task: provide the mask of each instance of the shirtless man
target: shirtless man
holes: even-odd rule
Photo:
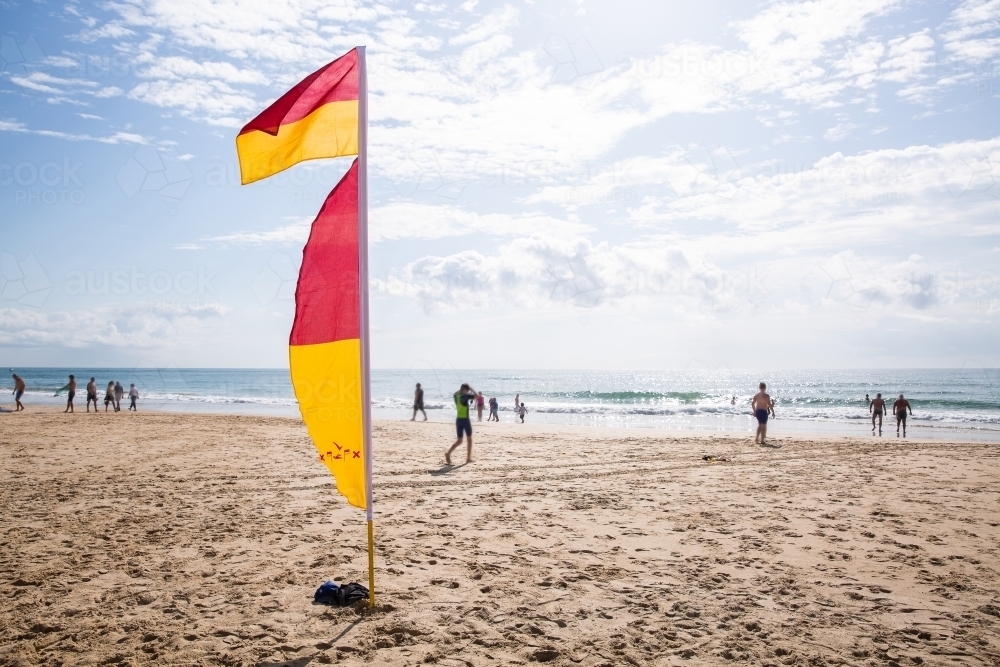
[[[75,412],[73,402],[75,397],[76,385],[75,376],[71,374],[69,377],[69,382],[62,388],[56,391],[56,396],[63,391],[68,391],[67,406],[64,412]]]
[[[886,412],[886,404],[880,393],[877,393],[876,398],[869,403],[872,422],[872,431],[874,435],[876,424],[876,416],[878,420],[878,434],[882,436],[882,428],[883,416]]]
[[[759,385],[759,391],[753,398],[751,403],[756,418],[758,422],[758,426],[755,438],[755,443],[763,445],[765,441],[768,417],[774,415],[773,401],[770,396],[766,392],[766,383],[762,382]]]
[[[22,378],[16,374],[13,374],[13,377],[15,385],[14,391],[12,392],[15,396],[16,407],[16,411],[20,411],[24,410],[24,407],[20,400],[25,390],[25,384]]]
[[[906,438],[906,427],[907,409],[911,417],[912,415],[912,409],[908,401],[904,397],[901,393],[893,405],[893,411],[896,417],[897,425],[897,437],[899,437],[899,432],[900,424],[902,424],[902,429],[903,437]]]
[[[86,387],[87,393],[87,411],[89,414],[90,403],[93,401],[96,413],[98,410],[97,395],[96,382],[94,377],[91,377]]]

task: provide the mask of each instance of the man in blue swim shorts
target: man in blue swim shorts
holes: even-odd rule
[[[13,378],[15,385],[14,391],[16,406],[16,411],[21,411],[25,409],[21,401],[21,397],[23,396],[25,389],[25,384],[22,378],[16,374],[13,374]]]
[[[445,454],[446,464],[452,466],[451,453],[461,444],[464,434],[467,439],[467,463],[472,463],[472,446],[473,446],[471,421],[469,415],[470,405],[475,403],[477,395],[476,391],[467,384],[462,384],[459,391],[454,393],[454,399],[457,413],[456,424],[457,440]]]
[[[773,401],[770,396],[766,392],[766,384],[762,381],[759,385],[759,392],[752,398],[752,407],[756,418],[758,422],[758,426],[754,442],[763,445],[765,441],[768,417],[774,415]]]

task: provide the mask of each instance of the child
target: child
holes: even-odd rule
[[[518,415],[520,416],[521,422],[521,423],[525,423],[524,422],[525,415],[527,411],[523,402],[521,402],[518,411]]]
[[[136,401],[139,397],[139,393],[134,383],[130,385],[129,395],[130,401],[129,411],[137,411]]]

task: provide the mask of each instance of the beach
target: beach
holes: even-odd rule
[[[377,608],[329,608],[311,603],[314,590],[327,578],[367,583],[365,515],[341,499],[298,418],[174,413],[65,414],[52,408],[0,416],[0,665],[232,665],[383,664],[500,665],[548,662],[556,665],[781,664],[822,665],[1000,664],[1000,449],[992,443],[896,439],[890,427],[884,439],[779,434],[764,448],[747,435],[509,423],[475,424],[475,463],[444,470],[443,451],[454,439],[453,424],[380,421],[374,423]],[[704,455],[724,456],[731,461],[705,462]]]

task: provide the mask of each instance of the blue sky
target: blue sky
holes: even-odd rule
[[[294,281],[309,222],[349,161],[313,162],[252,186],[239,187],[233,140],[240,127],[301,77],[359,43],[368,46],[370,71],[372,350],[374,367],[609,368],[996,367],[1000,312],[1000,0],[941,3],[831,1],[758,3],[588,2],[355,3],[306,0],[256,1],[133,0],[102,3],[3,2],[0,90],[0,352],[4,365],[285,366]]]

